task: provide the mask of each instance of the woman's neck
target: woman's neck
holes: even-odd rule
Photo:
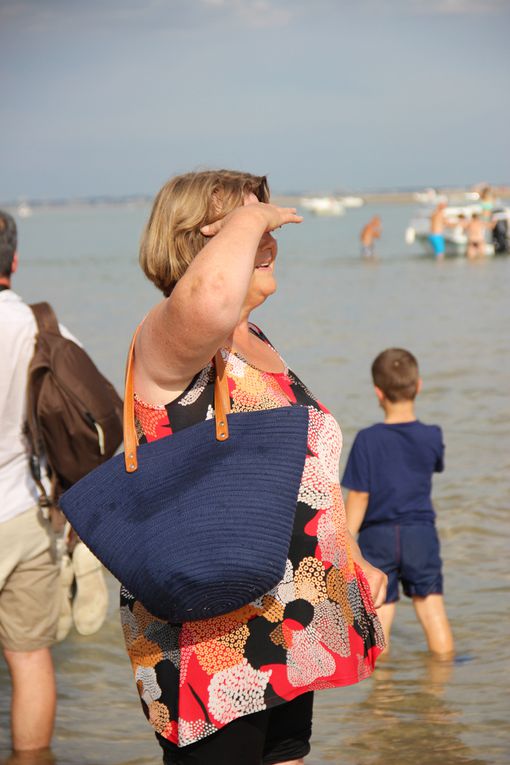
[[[281,373],[285,371],[285,366],[281,358],[272,347],[250,329],[248,319],[240,322],[235,329],[230,339],[230,344],[231,350],[240,354],[251,365],[261,370],[272,373]]]
[[[241,344],[245,343],[249,340],[251,335],[249,323],[248,319],[248,315],[244,318],[238,323],[233,332],[230,338],[234,346],[237,342]]]

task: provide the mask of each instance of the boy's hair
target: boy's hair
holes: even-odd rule
[[[12,265],[17,246],[17,231],[16,224],[13,217],[0,209],[0,276],[5,277],[10,277],[12,270]]]
[[[379,388],[390,402],[394,403],[399,401],[414,400],[417,394],[419,377],[418,361],[408,350],[397,348],[390,348],[380,353],[374,361],[371,368],[374,385]]]

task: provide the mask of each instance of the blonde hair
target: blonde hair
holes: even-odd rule
[[[139,262],[146,276],[167,296],[184,273],[194,258],[209,240],[200,231],[201,227],[219,220],[241,204],[249,193],[254,193],[261,202],[269,202],[269,189],[266,177],[228,170],[211,170],[188,173],[174,177],[163,186],[156,197],[141,240]]]

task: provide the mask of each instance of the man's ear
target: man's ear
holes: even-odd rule
[[[17,250],[14,254],[12,263],[11,268],[11,273],[15,273],[17,271],[18,265],[18,253]]]
[[[417,389],[416,393],[418,394],[421,392],[423,384],[422,378],[419,378],[417,384]]]

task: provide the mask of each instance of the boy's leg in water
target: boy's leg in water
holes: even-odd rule
[[[454,641],[450,625],[447,616],[443,596],[439,594],[431,594],[425,597],[420,597],[415,595],[412,599],[416,614],[424,631],[429,649],[431,651],[446,658],[453,655],[454,651]]]
[[[440,554],[440,543],[434,524],[415,524],[401,527],[402,557],[402,581],[404,592],[407,596],[412,598],[416,614],[424,631],[430,651],[439,656],[446,658],[454,653],[454,641],[446,613],[443,596],[442,564]]]

